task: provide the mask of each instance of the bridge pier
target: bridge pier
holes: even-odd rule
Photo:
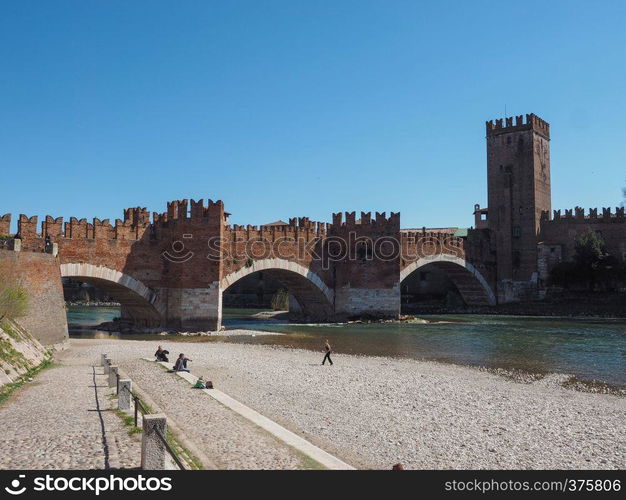
[[[221,325],[222,293],[218,282],[214,282],[206,288],[171,288],[163,290],[167,296],[166,305],[165,321],[168,326],[178,329],[194,331],[214,331],[219,329]]]
[[[396,283],[392,287],[382,288],[353,288],[349,286],[340,287],[335,290],[335,319],[338,321],[344,321],[351,318],[399,319],[400,315],[401,295],[400,284]]]

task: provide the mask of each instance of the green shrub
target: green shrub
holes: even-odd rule
[[[562,262],[553,267],[550,273],[549,284],[561,286],[567,289],[574,287],[583,287],[593,290],[598,286],[606,290],[613,290],[619,287],[620,283],[626,283],[626,267],[614,256],[608,254],[602,236],[594,232],[589,231],[578,235],[575,241],[575,253],[572,261]]]
[[[14,274],[5,268],[0,268],[0,322],[4,319],[14,319],[25,315],[28,308],[28,300],[26,292],[17,279]]]
[[[273,295],[271,303],[273,310],[278,311],[284,311],[289,310],[289,295],[287,291],[288,290],[280,289]]]

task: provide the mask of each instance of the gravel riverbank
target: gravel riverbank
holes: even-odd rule
[[[140,464],[141,441],[138,435],[129,436],[127,428],[113,410],[117,403],[108,396],[112,393],[108,386],[108,379],[100,366],[94,366],[97,361],[75,348],[58,353],[56,365],[38,374],[34,380],[17,391],[0,408],[0,469],[100,469],[137,468]]]
[[[408,468],[432,468],[611,469],[626,468],[626,398],[611,395],[582,393],[561,387],[562,376],[552,375],[528,385],[472,368],[431,362],[388,358],[334,355],[335,366],[320,366],[322,354],[308,351],[256,345],[174,342],[168,337],[161,344],[172,353],[185,352],[192,359],[191,370],[195,375],[202,375],[228,394],[307,438],[315,444],[355,466],[388,469],[393,463],[402,462]],[[72,340],[71,345],[79,357],[96,358],[104,351],[130,372],[140,363],[139,358],[152,356],[158,341]],[[140,385],[150,393],[159,392],[160,378],[146,378]],[[167,395],[179,396],[175,387]]]

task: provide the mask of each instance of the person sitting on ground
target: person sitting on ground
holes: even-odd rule
[[[159,345],[157,350],[155,353],[156,361],[161,361],[168,362],[168,358],[167,356],[169,353],[169,351],[165,350],[162,349],[160,345]]]
[[[191,371],[187,368],[187,362],[192,360],[188,358],[187,359],[183,353],[181,353],[176,361],[176,362],[173,369],[175,371],[183,371],[187,372]]]
[[[157,361],[161,361],[163,350],[161,346],[162,345],[159,345],[154,355]]]
[[[202,376],[198,378],[198,379],[193,387],[194,388],[204,389],[206,388],[203,377]]]

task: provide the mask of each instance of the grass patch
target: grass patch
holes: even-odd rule
[[[307,455],[296,449],[292,448],[296,455],[298,455],[303,468],[309,470],[328,470],[328,468],[322,464]]]
[[[166,440],[178,458],[190,468],[195,470],[199,470],[203,469],[201,462],[184,446],[180,443],[170,429],[167,429],[166,434]],[[152,407],[143,400],[137,396],[137,398],[145,410],[147,414],[152,414],[156,413]],[[141,428],[135,427],[129,431],[129,435],[132,433],[139,433],[143,432]],[[134,425],[134,417],[129,417],[131,421],[131,425]]]
[[[113,410],[117,416],[121,419],[125,427],[130,427],[127,432],[129,436],[137,434],[141,434],[143,432],[141,428],[135,426],[134,415],[129,415],[123,411],[118,409]]]
[[[6,363],[25,370],[28,370],[32,367],[30,362],[25,358],[23,354],[14,349],[12,345],[8,340],[0,339],[0,359],[6,362]]]
[[[166,433],[166,440],[179,459],[184,463],[186,463],[188,467],[193,470],[202,470],[203,467],[200,461],[185,447],[178,441],[173,433],[168,429]]]
[[[15,340],[20,341],[21,339],[21,335],[14,329],[11,326],[7,320],[4,320],[0,322],[0,328],[8,335]]]
[[[55,363],[50,359],[46,359],[39,365],[29,370],[14,381],[14,382],[6,384],[0,387],[0,405],[7,401],[12,394],[40,372],[45,369],[52,367]]]
[[[115,411],[116,415],[121,418],[125,426],[130,426],[134,427],[134,416],[126,414],[124,411],[117,409]]]

